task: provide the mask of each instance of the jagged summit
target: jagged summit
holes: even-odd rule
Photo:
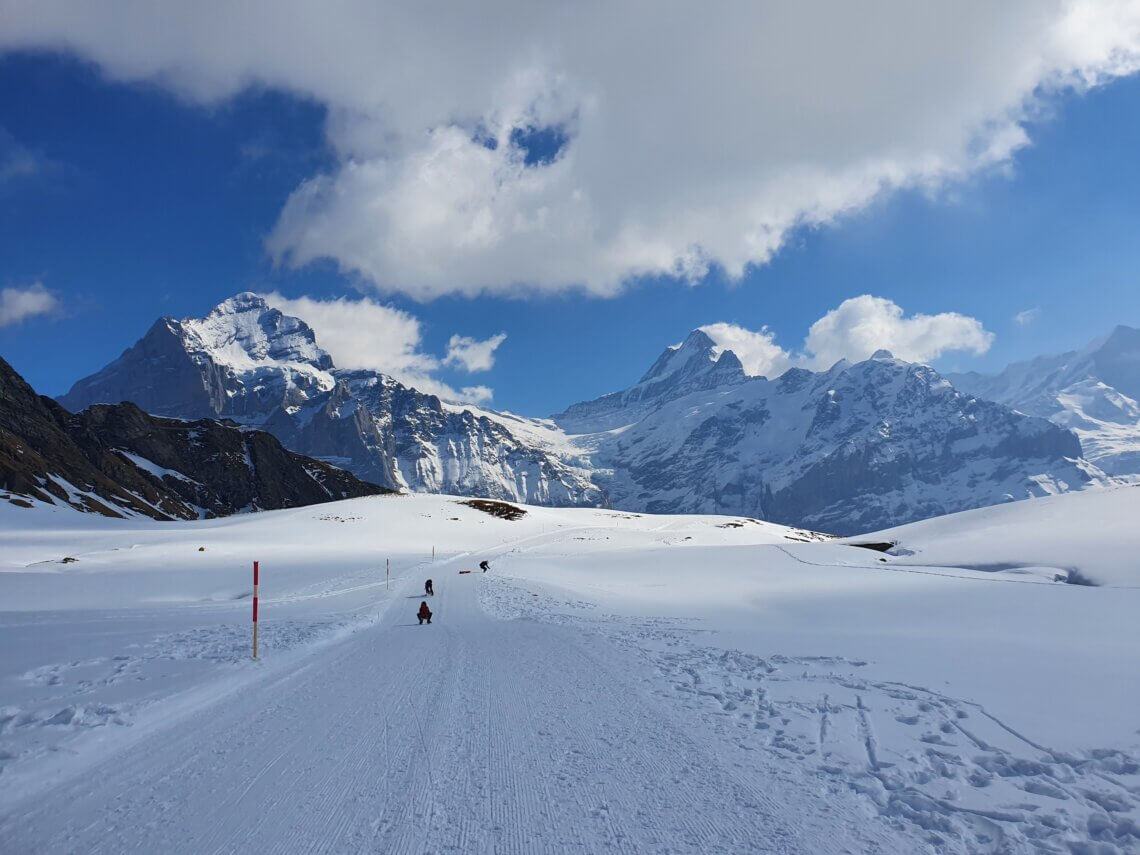
[[[255,292],[245,291],[237,294],[221,302],[209,312],[207,316],[218,314],[231,314],[252,309],[256,310],[269,308],[263,297]]]
[[[694,329],[682,343],[668,347],[659,357],[638,382],[642,384],[657,380],[679,371],[698,371],[705,367],[705,363],[715,363],[719,354],[716,344],[708,334],[700,329]]]
[[[238,366],[251,362],[257,363],[276,362],[308,365],[321,371],[329,371],[334,367],[331,356],[317,345],[315,332],[301,319],[287,315],[268,305],[262,297],[251,292],[243,292],[222,302],[201,319],[186,319],[179,324],[190,346],[207,351],[216,362]]]
[[[696,391],[704,391],[736,384],[748,379],[740,359],[731,350],[721,347],[702,329],[694,329],[681,344],[668,347],[636,384],[628,389],[575,405],[552,417],[559,426],[572,433],[584,433],[612,429],[630,424],[665,403]]]

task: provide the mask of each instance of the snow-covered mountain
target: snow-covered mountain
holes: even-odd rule
[[[632,511],[735,513],[840,533],[864,531],[964,509],[1105,483],[1105,475],[1082,459],[1078,438],[1060,426],[960,392],[931,368],[894,359],[884,350],[857,364],[841,362],[824,372],[794,369],[775,379],[747,375],[737,355],[700,329],[662,353],[637,384],[542,420],[443,402],[376,372],[337,369],[308,325],[271,307],[248,292],[227,300],[201,319],[158,321],[141,341],[100,372],[78,383],[59,401],[73,411],[100,402],[133,401],[152,413],[182,417],[221,416],[266,429],[295,451],[342,465],[363,479],[389,487],[490,497],[561,506],[607,504]]]
[[[1122,325],[1080,350],[1012,364],[996,376],[973,373],[948,375],[954,385],[975,395],[1002,403],[1021,412],[1045,418],[1076,433],[1080,439],[1085,457],[1107,473],[1120,476],[1134,476],[1140,473],[1140,330]]]
[[[101,371],[78,382],[58,401],[73,412],[97,403],[130,400],[152,413],[183,418],[224,417],[269,431],[291,449],[342,466],[363,479],[390,488],[484,496],[559,506],[602,504],[605,500],[585,471],[516,437],[504,422],[469,409],[446,405],[437,398],[407,387],[385,375],[367,371],[339,371],[305,322],[271,307],[258,294],[242,293],[221,303],[202,319],[161,318],[138,343]]]
[[[735,513],[840,533],[852,533],[1004,501],[1072,490],[1107,481],[1102,473],[1082,459],[1077,437],[1041,418],[1030,417],[959,391],[932,368],[897,360],[884,350],[859,363],[840,362],[822,373],[795,368],[774,379],[746,376],[736,355],[720,346],[706,333],[697,329],[680,345],[668,348],[635,387],[571,407],[554,418],[582,447],[592,449],[596,478],[616,507],[660,513]]]

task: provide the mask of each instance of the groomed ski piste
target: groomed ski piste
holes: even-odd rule
[[[945,517],[854,540],[898,542],[888,554],[745,518],[526,508],[524,518],[507,521],[441,496],[378,497],[201,522],[116,521],[59,508],[0,506],[0,848],[5,852],[443,852],[1120,853],[1140,851],[1140,491],[1124,488],[1032,500]],[[252,561],[260,561],[260,659],[250,660]],[[432,626],[415,621],[426,578],[434,579]]]

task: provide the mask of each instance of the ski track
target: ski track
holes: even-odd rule
[[[488,584],[479,576],[450,576],[438,566],[433,625],[417,626],[410,583],[404,583],[378,623],[315,651],[298,666],[273,673],[142,739],[91,769],[13,806],[0,820],[4,852],[408,852],[851,852],[826,822],[806,822],[780,789],[744,770],[725,768],[715,750],[669,713],[669,703],[642,688],[635,662],[610,642],[575,628],[531,621],[497,621],[480,609],[478,589]],[[878,851],[905,851],[884,838]]]

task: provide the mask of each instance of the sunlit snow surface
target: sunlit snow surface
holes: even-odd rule
[[[440,496],[379,497],[209,521],[172,523],[108,520],[63,509],[0,507],[0,839],[3,851],[436,851],[1127,852],[1140,850],[1140,487],[1038,499],[931,520],[855,540],[897,540],[887,555],[740,518],[530,508],[522,521],[503,521]],[[261,660],[249,661],[251,563],[261,561]],[[426,577],[435,579],[433,626],[417,626],[413,616]]]

